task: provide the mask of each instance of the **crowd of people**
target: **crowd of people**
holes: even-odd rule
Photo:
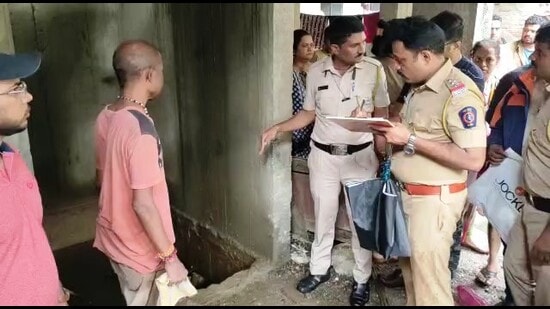
[[[334,20],[325,30],[325,45],[317,52],[311,46],[312,38],[302,29],[295,31],[294,62],[312,63],[295,68],[294,75],[307,76],[306,81],[293,78],[293,117],[263,131],[261,154],[279,132],[293,132],[293,155],[302,147],[311,152],[307,160],[316,221],[308,275],[298,283],[297,290],[307,294],[330,278],[330,252],[335,235],[335,225],[340,190],[347,181],[361,181],[375,177],[379,162],[385,157],[385,144],[393,145],[392,174],[403,186],[403,205],[407,220],[412,252],[411,257],[399,258],[399,269],[378,279],[388,287],[405,286],[408,305],[454,305],[451,282],[458,267],[462,245],[489,257],[487,263],[473,279],[483,286],[493,286],[498,271],[500,246],[504,243],[506,290],[502,305],[549,305],[550,301],[543,291],[550,281],[549,274],[550,189],[542,176],[550,164],[550,133],[544,107],[548,96],[546,65],[550,28],[545,17],[534,15],[526,18],[520,40],[507,42],[500,36],[502,19],[493,15],[490,37],[474,43],[470,53],[463,53],[464,19],[455,12],[443,11],[429,20],[418,16],[379,22],[379,29],[370,51],[358,46],[363,29],[356,17],[343,17]],[[491,166],[498,166],[505,158],[508,147],[524,157],[525,188],[519,188],[530,201],[528,208],[523,210],[506,244],[489,221],[487,234],[489,251],[479,248],[471,236],[472,222],[479,213],[467,199],[467,187]],[[383,260],[378,252],[366,252],[360,245],[346,199],[355,263],[350,299],[350,305],[363,305],[369,301],[372,261]],[[327,120],[326,116],[387,117],[395,123],[393,128],[370,126],[370,132],[350,132]],[[303,128],[310,128],[314,131],[305,133]],[[366,100],[367,105],[354,104]]]
[[[325,30],[326,41],[322,51],[315,51],[312,36],[302,29],[294,31],[292,87],[293,117],[267,128],[261,136],[261,155],[280,133],[292,131],[293,166],[307,166],[315,217],[315,228],[308,274],[296,284],[300,292],[309,293],[331,278],[331,254],[342,186],[351,181],[363,181],[375,178],[390,145],[392,150],[391,166],[393,176],[400,185],[411,250],[410,257],[399,257],[399,270],[380,279],[386,286],[405,286],[408,305],[454,305],[451,283],[459,263],[461,245],[476,247],[467,236],[475,206],[467,201],[468,186],[490,166],[496,166],[506,159],[505,149],[510,148],[523,157],[522,187],[517,189],[527,199],[505,245],[503,266],[507,285],[505,303],[520,305],[550,305],[550,197],[550,149],[550,26],[543,17],[533,15],[525,21],[521,39],[507,43],[497,36],[502,19],[495,18],[490,38],[475,42],[470,53],[463,53],[464,20],[458,13],[444,11],[429,19],[418,16],[379,22],[380,30],[370,51],[366,50],[363,22],[354,16],[335,18]],[[118,278],[127,305],[154,305],[159,303],[154,281],[165,271],[172,286],[187,279],[187,269],[178,258],[164,167],[162,145],[146,105],[160,95],[164,84],[162,55],[157,47],[143,40],[129,40],[121,43],[113,53],[112,64],[121,92],[96,116],[95,145],[97,180],[100,195],[94,247],[105,254]],[[60,282],[56,264],[42,224],[42,204],[37,182],[17,150],[2,140],[27,128],[32,96],[23,80],[39,70],[41,59],[38,54],[0,54],[0,191],[3,197],[0,225],[0,305],[66,305],[70,295]],[[355,262],[349,303],[355,307],[369,303],[373,257],[381,257],[361,246],[354,226],[349,203],[345,200],[352,236],[351,243]],[[488,262],[475,278],[484,285],[492,285],[500,266],[498,257],[501,238],[494,228],[489,228],[488,238],[490,245]],[[389,119],[394,126],[369,125],[351,132],[325,116],[380,117]]]

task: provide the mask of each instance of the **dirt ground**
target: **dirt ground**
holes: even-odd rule
[[[305,295],[296,290],[296,283],[307,274],[307,258],[296,258],[301,254],[309,252],[301,245],[293,242],[293,260],[278,268],[273,268],[265,261],[256,261],[250,269],[236,274],[219,284],[212,285],[205,289],[201,289],[197,295],[190,299],[180,301],[179,305],[258,306],[349,306],[348,297],[351,290],[352,278],[349,270],[341,270],[352,265],[348,259],[353,256],[345,249],[339,251],[342,256],[338,257],[333,252],[333,261],[339,261],[340,266],[336,265],[332,271],[332,276],[329,281],[321,285],[312,293]],[[490,288],[479,287],[474,281],[476,272],[485,265],[488,256],[479,254],[463,248],[459,268],[455,279],[452,283],[453,289],[458,285],[468,285],[491,306],[499,302],[504,293],[504,282],[502,269],[499,271],[495,286]],[[371,284],[371,300],[366,306],[405,305],[405,291],[401,288],[385,288],[376,279]],[[383,264],[374,266],[373,273],[373,279],[379,274],[385,274],[394,270],[398,264]],[[339,269],[340,275],[334,269]]]

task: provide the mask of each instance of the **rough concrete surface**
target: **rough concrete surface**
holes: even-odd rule
[[[350,267],[353,267],[351,249],[348,243],[336,245],[333,251],[333,265],[332,276],[330,280],[308,295],[303,295],[296,290],[296,283],[307,274],[308,264],[309,247],[293,242],[292,247],[292,260],[281,267],[272,267],[269,263],[262,261],[255,262],[250,269],[237,273],[220,284],[212,285],[205,289],[200,289],[198,294],[191,299],[180,301],[179,305],[266,306],[273,305],[302,306],[349,306],[348,297],[351,290],[352,279]],[[455,279],[452,283],[453,291],[457,285],[461,284],[470,286],[490,305],[498,303],[503,296],[504,286],[503,273],[500,269],[495,286],[490,288],[484,288],[477,286],[474,282],[476,272],[485,265],[487,257],[463,248],[458,272]],[[399,306],[405,304],[405,292],[403,288],[397,288],[391,289],[383,287],[376,279],[371,284],[371,299],[368,306],[382,306],[386,305]],[[373,279],[379,274],[385,274],[391,272],[398,267],[396,263],[375,265],[373,272]]]

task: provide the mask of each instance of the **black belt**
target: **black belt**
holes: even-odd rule
[[[548,213],[550,213],[550,199],[542,198],[543,197],[532,196],[532,199],[533,205],[537,210],[542,211]]]
[[[336,144],[332,144],[328,145],[319,143],[313,140],[312,141],[316,147],[332,155],[349,155],[364,149],[368,147],[373,143],[371,142],[373,141],[358,145]]]

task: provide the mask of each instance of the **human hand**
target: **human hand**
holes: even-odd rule
[[[353,110],[350,116],[352,117],[361,118],[369,118],[371,117],[371,113],[363,110],[364,109],[357,108]]]
[[[386,142],[395,145],[401,146],[407,144],[409,137],[411,133],[407,127],[401,123],[397,122],[393,122],[393,127],[375,124],[370,124],[369,126],[374,134],[382,135],[386,138]]]
[[[67,289],[62,286],[61,282],[60,281],[58,300],[58,305],[61,306],[68,306],[68,302],[70,298],[71,292],[71,291]]]
[[[175,257],[175,258],[165,262],[165,268],[169,281],[168,285],[178,284],[184,280],[187,279],[188,272],[184,265],[183,264],[179,259],[180,258]]]
[[[534,244],[531,253],[531,259],[534,264],[539,265],[550,265],[550,225],[548,225],[537,239]]]
[[[506,155],[502,146],[503,145],[492,144],[488,146],[487,155],[487,159],[489,163],[496,166],[500,164],[506,157]]]
[[[261,137],[261,148],[259,152],[259,156],[263,154],[266,148],[276,137],[279,131],[279,127],[278,126],[274,126],[264,131]]]

